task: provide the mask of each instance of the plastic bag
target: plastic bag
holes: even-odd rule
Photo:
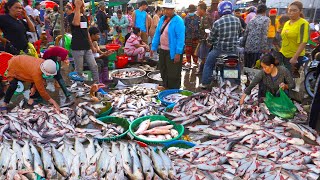
[[[296,107],[291,100],[282,89],[279,90],[280,96],[278,97],[274,96],[269,92],[266,93],[265,103],[271,113],[282,118],[287,119],[292,119],[294,116],[297,109]]]

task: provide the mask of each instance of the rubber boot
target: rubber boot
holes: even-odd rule
[[[63,79],[59,79],[61,80],[58,80],[58,82],[60,86],[66,97],[70,97],[71,95],[71,93],[67,90],[66,85]]]

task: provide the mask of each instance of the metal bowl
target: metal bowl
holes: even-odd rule
[[[124,84],[127,85],[139,84],[143,82],[144,78],[144,77],[146,74],[146,72],[141,69],[135,68],[123,68],[125,69],[121,69],[113,70],[110,75],[113,79],[113,80],[116,84],[119,80],[120,81]],[[114,74],[119,72],[123,72],[125,71],[129,71],[127,72],[134,71],[138,71],[143,72],[141,73],[144,75],[135,77],[127,78],[118,78],[114,77]]]
[[[155,83],[161,85],[162,85],[163,81],[160,81],[152,78],[152,75],[159,74],[160,74],[160,71],[158,70],[150,72],[147,74],[147,76],[148,78],[150,83]]]

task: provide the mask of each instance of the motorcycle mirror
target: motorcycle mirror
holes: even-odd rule
[[[212,30],[206,29],[205,28],[205,33],[209,34],[211,31]]]
[[[320,25],[318,24],[316,25],[315,26],[315,30],[318,31],[320,30]]]

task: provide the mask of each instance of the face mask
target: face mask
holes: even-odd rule
[[[189,13],[189,16],[194,16],[196,14],[194,13]]]

